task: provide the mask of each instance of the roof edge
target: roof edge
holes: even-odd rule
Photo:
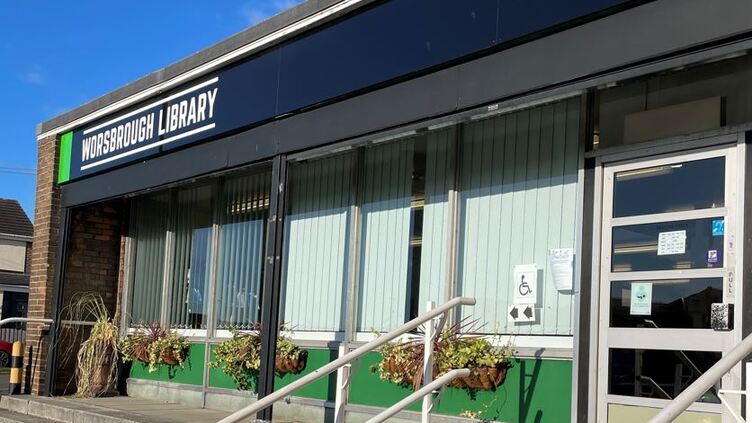
[[[232,52],[295,23],[325,10],[346,0],[308,0],[284,11],[174,63],[146,75],[134,81],[113,90],[82,105],[40,123],[36,127],[36,137],[50,132],[84,117],[98,110],[124,100],[143,91],[186,73],[198,67]],[[249,53],[254,54],[272,47],[287,39],[324,24],[342,15],[336,13],[326,18],[318,21],[298,31],[293,32],[278,40]],[[358,9],[377,0],[362,0],[343,13]],[[242,56],[232,61],[242,60]]]

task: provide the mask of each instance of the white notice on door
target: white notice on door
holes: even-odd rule
[[[630,315],[650,315],[652,306],[652,283],[631,283]]]
[[[667,255],[684,254],[686,250],[686,233],[685,229],[680,231],[662,232],[659,233],[657,255]]]

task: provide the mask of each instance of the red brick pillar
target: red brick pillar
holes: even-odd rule
[[[34,318],[50,318],[52,311],[52,300],[56,259],[58,247],[60,220],[60,190],[56,183],[58,168],[59,142],[56,136],[52,136],[38,140],[38,154],[36,200],[29,294],[28,316]],[[26,345],[26,360],[25,367],[29,373],[25,374],[25,380],[30,380],[32,394],[39,394],[43,390],[46,374],[46,361],[48,349],[47,337],[42,331],[44,327],[37,324],[29,324],[27,328]]]

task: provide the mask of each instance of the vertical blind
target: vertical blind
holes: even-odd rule
[[[460,190],[460,237],[458,265],[458,285],[461,295],[477,298],[477,306],[463,310],[484,325],[483,332],[493,333],[546,334],[572,334],[573,310],[573,296],[571,292],[560,292],[555,289],[547,261],[550,248],[575,248],[578,161],[579,99],[576,98],[465,125],[461,142],[462,156]],[[516,324],[507,318],[508,305],[513,304],[513,269],[515,265],[534,263],[540,268],[538,280],[538,321],[532,324]]]
[[[432,301],[439,305],[447,300],[445,293],[447,281],[448,240],[450,231],[448,199],[448,194],[452,186],[453,174],[453,143],[457,129],[453,127],[446,130],[430,132],[426,137],[425,180],[425,203],[423,212],[422,233],[422,250],[420,266],[420,283],[418,307],[418,313],[424,312],[427,301]]]
[[[352,167],[352,155],[341,155],[294,165],[289,169],[288,213],[285,224],[285,265],[283,277],[283,322],[294,331],[342,331],[344,327],[346,288],[348,277],[348,245],[350,234],[350,218]]]
[[[259,322],[261,287],[263,273],[263,259],[265,244],[266,226],[269,210],[269,193],[271,177],[270,172],[265,171],[253,174],[230,178],[225,181],[221,203],[221,219],[218,262],[217,291],[217,329],[228,329],[232,327],[239,329],[251,329]]]
[[[130,234],[134,240],[132,276],[133,280],[131,296],[130,319],[131,325],[145,325],[160,321],[160,315],[164,274],[164,267],[165,241],[168,223],[169,197],[168,192],[159,194],[143,196],[135,199],[132,203],[131,213]]]
[[[174,211],[173,245],[171,269],[169,322],[170,328],[195,329],[207,329],[207,312],[208,302],[206,298],[210,274],[212,223],[212,210],[211,205],[212,187],[207,185],[177,190]]]
[[[296,331],[344,331],[349,277],[354,274],[357,294],[356,331],[390,330],[424,310],[426,301],[444,302],[451,281],[456,278],[456,294],[477,298],[477,306],[466,309],[489,333],[547,334],[572,335],[573,294],[555,289],[548,264],[548,251],[553,248],[574,248],[579,157],[579,99],[575,98],[462,125],[458,157],[454,156],[457,126],[359,149],[356,154],[342,154],[290,165],[283,251],[282,321]],[[158,321],[165,272],[169,286],[165,307],[169,325],[174,328],[206,329],[214,236],[217,256],[215,316],[217,329],[251,329],[259,320],[271,176],[268,169],[218,180],[212,185],[198,185],[134,199],[132,224],[135,246],[131,315],[133,323]],[[516,324],[507,319],[507,307],[513,303],[513,266],[534,263],[539,269],[538,320],[531,324]],[[457,257],[448,257],[451,226],[448,196],[454,186],[455,173],[459,175]],[[360,214],[357,242],[350,246],[352,215],[356,209]],[[456,260],[456,274],[447,274],[449,259]],[[357,273],[349,270],[350,256],[357,262]],[[213,234],[213,222],[220,228]]]
[[[408,251],[410,238],[411,175],[414,147],[414,141],[402,141],[369,148],[365,150],[363,167],[361,215],[361,230],[358,319],[357,327],[358,331],[384,331],[395,327],[404,322],[407,308]]]

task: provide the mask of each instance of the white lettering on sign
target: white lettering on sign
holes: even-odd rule
[[[215,107],[218,91],[218,87],[209,87],[219,81],[217,77],[150,104],[123,116],[85,130],[81,147],[82,171],[184,138],[188,136],[214,128],[215,124],[211,122],[215,115]],[[156,107],[191,93],[195,93],[156,111]]]

